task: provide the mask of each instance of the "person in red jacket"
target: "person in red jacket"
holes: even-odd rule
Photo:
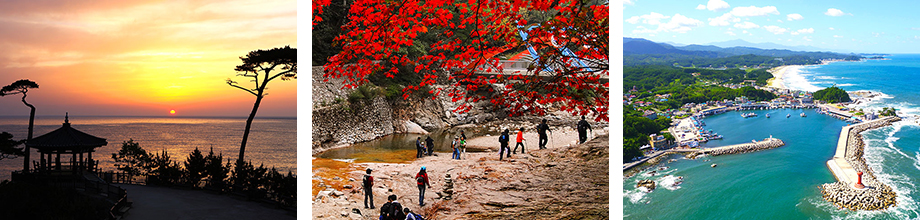
[[[524,147],[525,146],[523,142],[525,140],[523,137],[523,133],[524,129],[525,128],[521,127],[518,132],[517,135],[517,140],[516,138],[517,143],[513,151],[512,151],[515,155],[518,147],[520,145],[522,154],[526,153],[525,152]]]
[[[371,176],[372,169],[368,168],[365,175],[364,174],[363,182],[362,186],[365,194],[364,203],[366,210],[368,207],[368,201],[370,201],[370,209],[374,209],[375,208],[373,198],[373,190],[372,192],[373,184],[373,176]]]
[[[417,174],[415,178],[416,178],[418,187],[419,189],[419,204],[420,206],[424,206],[424,201],[423,203],[424,198],[425,188],[426,187],[431,189],[428,176],[426,172],[426,167],[422,166],[420,170]]]

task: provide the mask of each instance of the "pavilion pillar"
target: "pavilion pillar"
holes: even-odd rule
[[[79,157],[79,166],[81,171],[84,170],[85,170],[85,164],[83,154],[83,152],[80,152]]]
[[[92,151],[89,151],[88,153],[88,157],[87,162],[89,163],[88,166],[92,168],[91,170],[95,172],[94,162],[92,158]]]
[[[56,168],[54,169],[58,170],[61,170],[61,166],[60,157],[61,152],[57,151],[59,152],[56,152],[56,159],[55,157],[56,166],[55,164]]]
[[[75,151],[71,151],[71,161],[70,168],[73,174],[77,172],[77,154]]]

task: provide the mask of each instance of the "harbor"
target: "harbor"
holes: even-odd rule
[[[670,149],[657,158],[649,158],[647,162],[623,172],[630,175],[624,178],[624,215],[629,215],[628,219],[710,219],[714,216],[724,219],[825,219],[838,215],[824,210],[836,210],[823,200],[817,186],[835,180],[824,166],[829,157],[833,155],[839,129],[847,124],[846,122],[814,113],[814,109],[781,109],[745,110],[758,114],[758,117],[744,118],[740,116],[741,112],[729,112],[710,116],[700,119],[703,128],[722,135],[723,139],[700,143],[696,149]],[[767,150],[751,151],[743,153],[712,155],[689,159],[688,155],[694,151],[748,144],[755,140],[761,141],[771,136],[781,140],[785,145]],[[639,181],[655,183],[656,188],[650,192],[644,187],[638,187]],[[776,209],[794,204],[796,209]],[[803,110],[809,117],[799,117]],[[644,212],[640,210],[661,210],[654,212]],[[735,210],[729,213],[720,210]],[[772,118],[765,118],[766,114],[770,114]],[[716,209],[710,207],[726,207]]]

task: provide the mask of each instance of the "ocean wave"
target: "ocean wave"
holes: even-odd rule
[[[660,178],[658,182],[658,186],[663,187],[666,189],[673,191],[681,188],[680,184],[683,182],[683,178],[681,177],[671,175],[667,175],[667,176]]]
[[[843,84],[838,84],[835,86],[842,87],[846,87],[855,86],[855,84],[845,83]]]
[[[783,78],[783,82],[787,88],[798,90],[811,91],[811,92],[819,90],[821,88],[815,85],[806,78],[806,76],[810,76],[807,71],[808,70],[815,67],[807,66],[793,66],[786,69]]]
[[[898,161],[911,160],[916,168],[920,169],[920,154],[916,154],[912,156],[909,155],[897,147],[897,141],[901,139],[895,136],[903,127],[911,125],[903,122],[897,122],[888,127],[879,128],[881,135],[864,135],[866,145],[864,157],[868,166],[873,170],[877,180],[891,187],[896,194],[896,201],[898,205],[883,212],[879,211],[858,211],[854,217],[861,218],[875,218],[883,216],[893,217],[897,219],[906,219],[911,217],[920,215],[917,210],[919,204],[910,196],[916,186],[913,180],[909,177],[903,174],[888,173],[890,172],[884,164],[886,160]]]
[[[648,193],[645,191],[641,189],[637,189],[635,190],[625,191],[624,193],[624,197],[628,198],[631,203],[638,204]],[[645,187],[641,187],[639,188],[643,188]]]

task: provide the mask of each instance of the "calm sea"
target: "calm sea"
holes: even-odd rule
[[[825,65],[811,66],[787,73],[784,79],[789,88],[811,90],[836,85],[848,91],[864,90],[883,93],[882,97],[854,107],[866,110],[879,110],[883,107],[894,107],[905,120],[890,126],[864,132],[867,162],[881,181],[892,187],[897,194],[897,206],[884,211],[863,211],[851,212],[840,210],[822,199],[818,186],[835,180],[824,164],[833,154],[840,129],[846,122],[815,114],[813,110],[806,110],[807,118],[798,117],[801,110],[768,110],[754,111],[761,117],[745,119],[736,111],[704,119],[707,128],[726,137],[722,140],[708,142],[708,146],[730,145],[773,136],[783,140],[788,144],[780,148],[746,154],[721,156],[688,161],[679,156],[673,156],[679,161],[658,165],[669,167],[653,177],[643,172],[624,181],[624,214],[626,219],[913,219],[920,218],[918,209],[920,173],[920,127],[916,118],[920,113],[920,63],[920,55],[904,54],[891,56],[889,60],[872,60],[856,62],[838,62]],[[660,188],[648,194],[635,189],[635,184],[642,179],[654,179]],[[684,183],[677,186],[671,185],[682,176]],[[713,163],[719,164],[715,169],[709,166]],[[773,118],[762,117],[769,112]],[[785,114],[792,114],[792,118],[785,118]]]
[[[167,149],[172,159],[181,163],[196,147],[206,155],[212,146],[215,154],[223,153],[224,160],[237,158],[246,118],[124,117],[88,117],[70,116],[71,127],[89,134],[107,139],[108,145],[97,148],[92,157],[100,162],[100,167],[106,170],[114,170],[112,154],[119,150],[123,142],[132,139],[149,152],[159,152]],[[246,159],[251,161],[257,166],[262,163],[267,167],[274,167],[285,174],[288,170],[296,174],[296,118],[256,118],[253,123],[246,150]],[[0,131],[8,132],[14,135],[14,139],[26,139],[28,131],[28,117],[0,117]],[[36,137],[61,127],[64,117],[36,117],[33,136]],[[5,159],[0,162],[0,180],[9,178],[11,171],[21,169],[22,157],[14,159]],[[33,150],[32,159],[37,159],[37,152]]]

